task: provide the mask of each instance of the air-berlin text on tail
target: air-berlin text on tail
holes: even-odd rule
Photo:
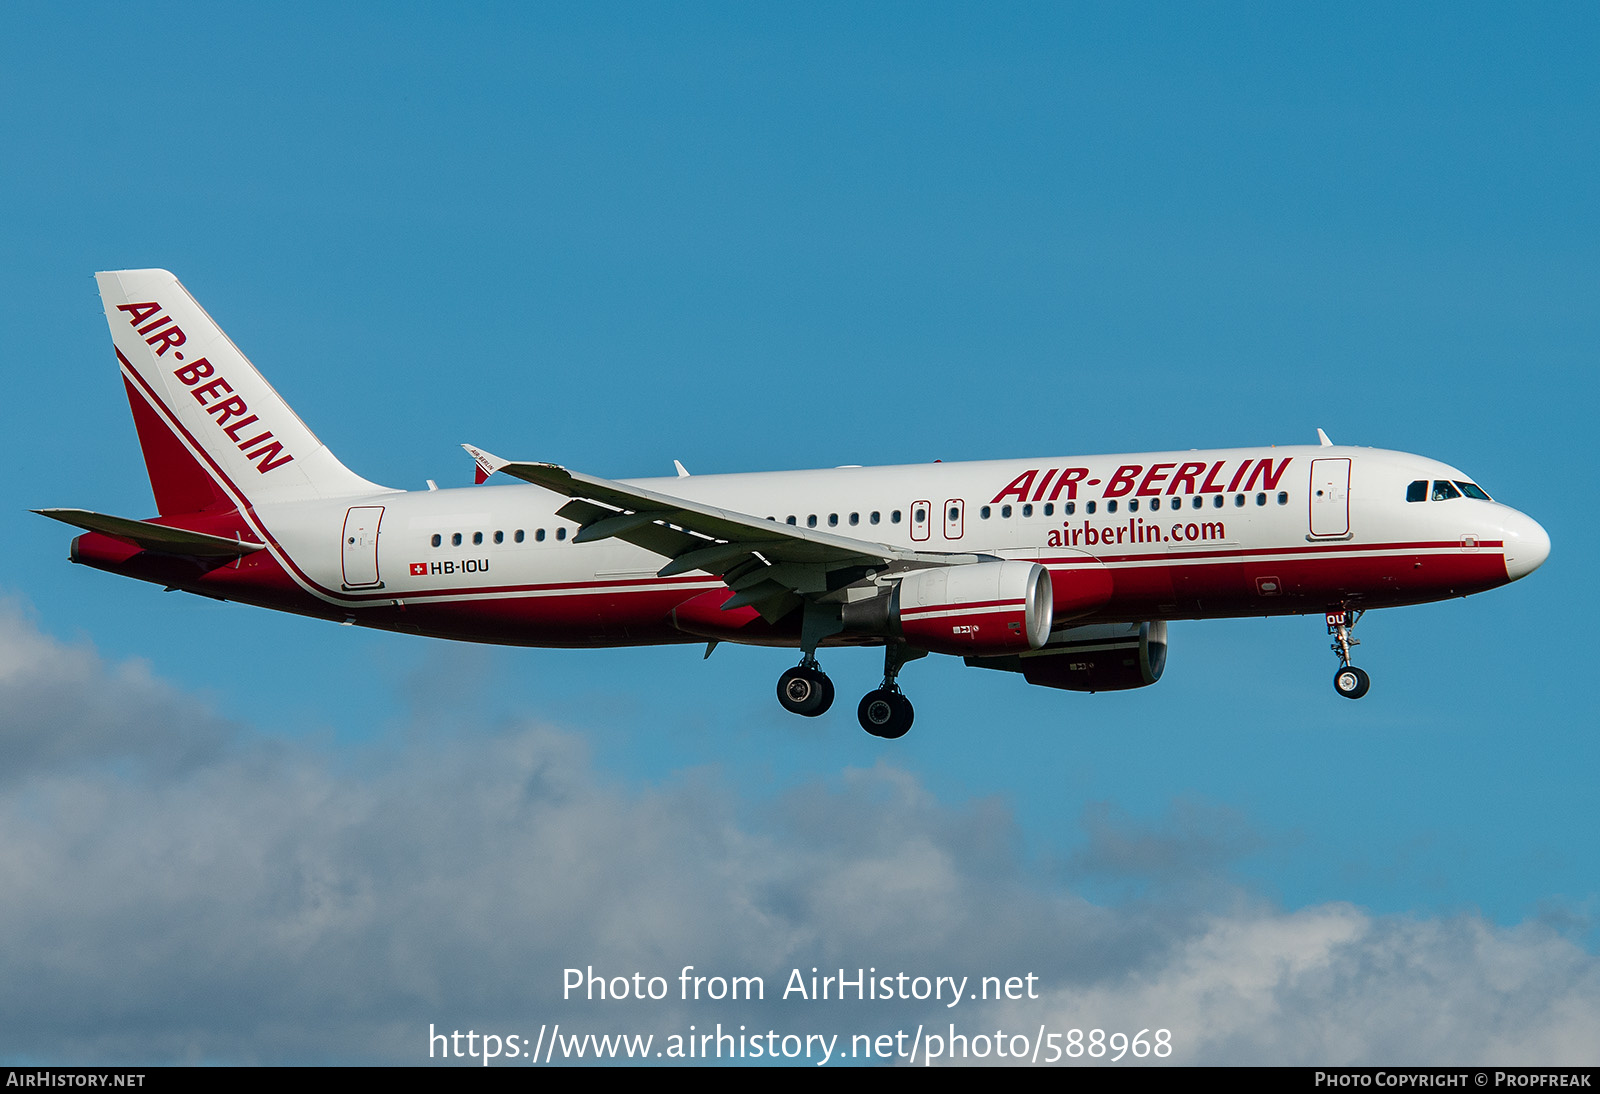
[[[1009,498],[1021,502],[1077,500],[1079,484],[1088,487],[1104,486],[1099,498],[1118,498],[1126,495],[1147,496],[1243,491],[1276,489],[1293,457],[1285,457],[1275,465],[1270,458],[1248,458],[1240,461],[1218,460],[1209,464],[1201,461],[1120,465],[1108,480],[1090,477],[1091,469],[1082,467],[1029,469],[1019,474],[996,494],[990,504],[1000,503]]]
[[[190,393],[214,420],[221,430],[256,467],[263,474],[292,461],[293,457],[271,431],[263,428],[257,415],[251,413],[244,399],[238,396],[225,377],[214,376],[215,368],[207,358],[203,357],[174,369],[173,376],[190,389]],[[160,358],[171,350],[175,362],[183,362],[184,354],[176,348],[185,344],[186,336],[157,302],[118,304],[118,309],[128,314],[130,324]]]

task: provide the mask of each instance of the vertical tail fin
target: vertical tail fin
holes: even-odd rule
[[[102,272],[96,276],[160,514],[190,512],[225,505],[369,495],[386,491],[346,469],[309,429],[170,272],[160,270]]]

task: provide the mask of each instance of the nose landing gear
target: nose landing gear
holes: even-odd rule
[[[1336,690],[1340,695],[1350,699],[1361,699],[1370,689],[1370,677],[1365,671],[1351,665],[1350,649],[1361,643],[1352,636],[1353,628],[1364,613],[1362,609],[1355,610],[1341,609],[1326,613],[1328,632],[1335,637],[1331,648],[1340,657],[1341,666],[1335,675],[1334,684]]]

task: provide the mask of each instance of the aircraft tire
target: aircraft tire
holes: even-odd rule
[[[789,712],[809,717],[819,716],[828,710],[834,698],[835,690],[831,680],[820,671],[795,666],[782,674],[777,686],[777,694],[780,704]]]
[[[878,689],[865,695],[858,706],[858,721],[869,734],[886,739],[897,739],[905,735],[912,725],[914,714],[912,704],[900,693],[886,689]]]
[[[822,691],[822,697],[819,705],[809,716],[819,716],[827,712],[831,707],[835,698],[835,688],[833,683],[827,675],[819,671],[816,674]]]
[[[1367,693],[1370,687],[1370,677],[1364,670],[1352,666],[1340,668],[1334,678],[1335,689],[1340,695],[1350,699],[1359,699]]]

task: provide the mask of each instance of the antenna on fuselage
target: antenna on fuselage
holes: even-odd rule
[[[1317,433],[1321,446],[1328,447],[1333,446],[1333,443],[1325,432],[1319,426]]]

